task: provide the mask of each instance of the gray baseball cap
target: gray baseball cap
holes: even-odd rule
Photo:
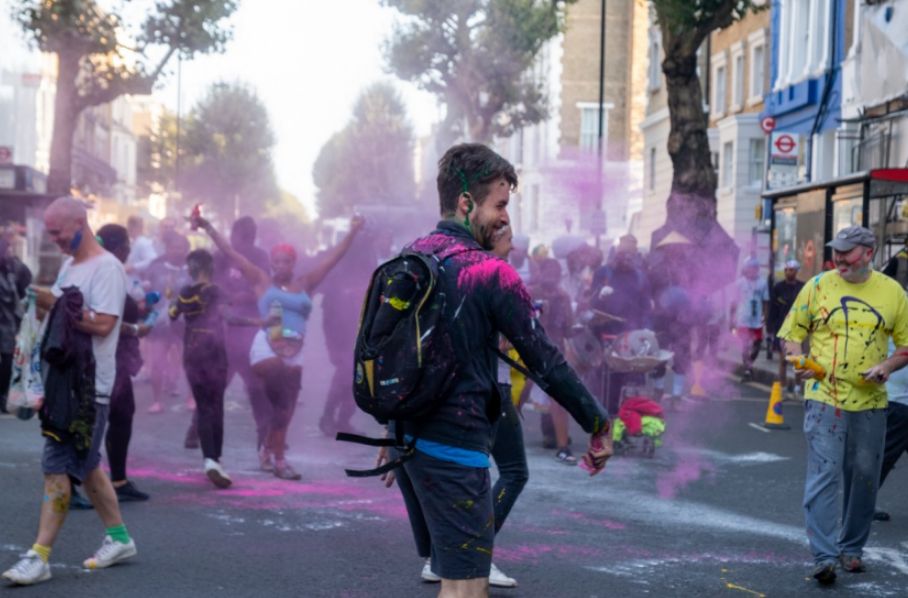
[[[837,233],[835,239],[826,245],[837,251],[844,252],[850,251],[858,246],[862,246],[874,249],[876,248],[876,237],[869,229],[858,226],[853,226],[844,229]]]

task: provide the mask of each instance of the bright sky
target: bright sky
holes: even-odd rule
[[[280,185],[298,198],[309,208],[313,207],[315,190],[311,176],[312,166],[323,144],[349,121],[354,101],[362,88],[382,78],[396,81],[407,103],[417,136],[428,134],[431,123],[437,120],[438,110],[434,97],[384,73],[381,43],[391,30],[395,11],[381,6],[378,0],[334,0],[327,2],[292,0],[244,0],[231,20],[234,28],[234,38],[223,55],[205,56],[183,63],[182,76],[183,114],[202,96],[210,84],[220,81],[243,81],[254,86],[269,112],[277,140],[274,157]],[[177,84],[174,75],[157,95],[175,112],[177,102]]]
[[[224,54],[203,56],[182,65],[182,114],[186,114],[212,83],[241,81],[253,86],[268,109],[277,139],[274,157],[279,184],[313,210],[315,189],[311,176],[312,166],[323,144],[348,122],[355,99],[363,88],[378,80],[385,79],[396,82],[407,104],[416,136],[426,135],[439,113],[434,97],[384,73],[381,44],[391,30],[395,12],[381,6],[379,0],[240,0],[240,7],[230,20],[235,34]],[[35,68],[38,63],[35,53],[26,49],[21,31],[9,18],[11,0],[0,0],[0,42],[0,67]],[[125,16],[128,24],[139,23],[151,0],[129,3],[122,0],[98,0],[103,7],[129,12]],[[173,75],[168,76],[156,94],[175,113],[177,106],[177,63],[174,58],[170,64]]]

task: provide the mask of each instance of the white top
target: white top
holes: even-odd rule
[[[66,259],[52,288],[53,293],[57,298],[63,295],[62,289],[74,286],[81,290],[86,308],[98,314],[115,315],[119,320],[107,337],[92,336],[93,351],[96,363],[96,390],[98,403],[107,404],[113,387],[116,371],[116,361],[115,357],[120,331],[119,325],[123,312],[126,295],[126,276],[122,264],[110,253],[103,254],[74,266],[72,256]]]
[[[131,265],[136,271],[140,272],[147,268],[150,264],[157,256],[152,240],[148,237],[143,235],[138,237],[131,242],[131,249],[127,260],[127,264]]]
[[[889,380],[886,384],[886,388],[889,402],[896,402],[908,406],[908,366],[891,374]],[[890,354],[894,353],[896,348],[891,338],[889,344]]]
[[[737,306],[735,324],[740,327],[755,329],[763,328],[763,303],[770,300],[767,280],[762,276],[752,281],[744,277],[739,278],[736,283],[738,288],[738,296],[734,302]]]

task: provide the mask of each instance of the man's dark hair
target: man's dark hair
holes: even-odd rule
[[[441,216],[447,218],[456,213],[458,200],[463,193],[468,192],[476,204],[482,204],[491,191],[490,182],[503,176],[513,189],[518,185],[518,178],[514,167],[506,160],[485,145],[474,143],[466,143],[451,147],[440,160],[437,181]]]
[[[253,218],[249,216],[245,216],[235,221],[232,227],[231,234],[231,241],[235,243],[239,242],[244,244],[251,245],[255,243],[257,232],[257,227]]]
[[[117,224],[107,224],[100,228],[96,234],[105,249],[110,252],[114,252],[129,242],[129,236],[126,228]]]
[[[201,274],[206,273],[210,276],[213,270],[213,258],[210,252],[204,249],[197,249],[190,252],[187,256],[186,261],[188,270],[190,277],[194,280],[198,279]]]

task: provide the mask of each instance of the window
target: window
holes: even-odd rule
[[[764,173],[765,151],[765,138],[750,139],[749,183],[752,187],[761,187]]]
[[[651,91],[656,91],[660,89],[661,83],[661,38],[657,35],[653,35],[651,39],[649,53],[649,78],[648,89]]]
[[[649,177],[648,188],[651,192],[655,190],[656,176],[656,148],[654,147],[650,149],[649,156]]]
[[[780,24],[778,70],[778,75],[774,89],[779,90],[813,76],[825,66],[829,59],[829,29],[832,16],[831,0],[784,0],[779,3]]]
[[[743,53],[737,55],[734,60],[734,73],[732,99],[733,110],[740,110],[743,105],[744,87],[744,60]]]
[[[761,102],[765,93],[765,42],[758,45],[751,47],[750,67],[750,90],[749,97],[750,102],[755,103]]]
[[[725,114],[726,110],[727,82],[727,72],[725,64],[715,67],[714,85],[713,112],[714,116],[721,116]]]
[[[581,149],[588,151],[596,151],[598,148],[598,108],[582,108],[581,113],[581,121],[580,144]]]
[[[598,102],[579,102],[575,105],[581,110],[581,122],[579,143],[581,150],[589,152],[596,152],[598,149],[599,125],[599,106]],[[606,144],[608,140],[608,111],[614,107],[614,103],[603,103],[603,110],[604,115],[603,122],[603,140]]]
[[[710,152],[710,158],[713,169],[717,179],[719,175],[719,152]]]
[[[726,142],[723,146],[723,151],[721,169],[722,174],[721,179],[721,186],[725,188],[729,188],[733,187],[734,158],[733,147],[733,142]]]

